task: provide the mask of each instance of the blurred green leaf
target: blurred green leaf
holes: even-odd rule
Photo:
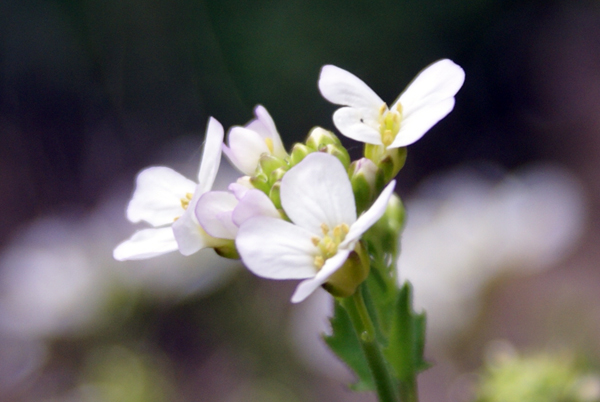
[[[397,377],[402,381],[412,381],[416,373],[426,369],[430,366],[423,358],[425,339],[426,319],[424,313],[418,314],[415,313],[412,306],[412,287],[409,282],[405,282],[398,295],[389,338],[389,345],[384,351],[384,355],[395,371]]]
[[[345,309],[336,300],[335,305],[334,314],[330,321],[332,326],[333,334],[330,336],[325,336],[324,340],[334,353],[354,371],[359,380],[351,387],[355,390],[359,391],[374,390],[374,381],[359,340],[350,318]]]

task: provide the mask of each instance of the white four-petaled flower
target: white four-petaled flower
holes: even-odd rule
[[[443,59],[432,64],[419,73],[413,81],[390,107],[368,86],[356,76],[338,67],[327,65],[322,68],[318,85],[323,96],[332,103],[345,106],[335,111],[333,116],[334,124],[343,135],[361,142],[395,148],[407,146],[417,141],[434,125],[454,108],[454,97],[463,84],[465,75],[463,69],[448,59]]]
[[[387,186],[369,210],[357,218],[354,196],[346,171],[338,159],[328,154],[318,152],[309,155],[301,162],[286,173],[281,182],[281,204],[291,222],[264,216],[254,217],[244,222],[239,229],[236,239],[236,245],[244,263],[250,270],[259,276],[274,279],[305,279],[298,286],[292,298],[292,302],[301,302],[342,266],[354,248],[361,235],[383,215],[394,188],[394,180]]]
[[[231,128],[228,134],[228,142],[229,146],[223,144],[223,151],[233,165],[239,170],[245,174],[250,176],[254,175],[260,159],[261,155],[266,154],[275,156],[279,158],[285,158],[287,155],[281,139],[272,118],[263,106],[257,105],[254,111],[256,118],[243,127],[239,126],[235,126]]]
[[[226,241],[214,238],[206,233],[199,224],[194,213],[196,204],[201,195],[209,191],[213,184],[221,161],[221,147],[224,135],[223,127],[217,120],[211,117],[208,122],[202,159],[198,175],[198,183],[188,179],[172,169],[165,167],[151,167],[140,172],[137,178],[135,190],[127,209],[127,216],[130,221],[136,223],[142,221],[149,223],[153,228],[139,230],[129,239],[118,245],[113,253],[115,259],[120,260],[146,259],[179,249],[183,255],[190,255],[203,248],[220,246]]]

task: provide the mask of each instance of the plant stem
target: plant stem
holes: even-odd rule
[[[397,402],[398,400],[395,390],[394,382],[390,373],[389,368],[384,359],[380,346],[376,340],[374,326],[364,302],[360,287],[354,295],[344,300],[343,304],[347,311],[351,319],[359,339],[362,349],[365,354],[370,370],[374,379],[379,402]]]

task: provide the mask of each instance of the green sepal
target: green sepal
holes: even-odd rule
[[[315,151],[311,149],[305,145],[300,143],[296,143],[293,147],[289,159],[290,166],[294,166],[300,162],[309,154]]]
[[[330,320],[332,328],[332,335],[324,336],[324,340],[330,348],[347,366],[353,370],[357,377],[357,382],[352,384],[351,388],[357,391],[367,391],[375,389],[375,384],[366,358],[357,335],[347,312],[336,299],[334,309],[334,314]]]
[[[311,149],[318,150],[328,145],[332,145],[341,146],[341,142],[337,136],[332,132],[324,129],[320,127],[314,127],[310,132],[306,141],[306,145]]]
[[[430,367],[430,364],[425,361],[423,357],[425,341],[426,318],[424,313],[417,314],[413,309],[412,302],[412,287],[409,282],[405,282],[399,292],[396,300],[395,309],[391,324],[388,347],[383,352],[386,359],[394,371],[397,378],[401,381],[409,382],[414,380],[415,374]]]
[[[324,152],[334,156],[340,161],[346,170],[349,168],[351,161],[348,151],[341,145],[331,144],[327,144],[327,145],[319,149],[320,152]]]
[[[264,153],[259,157],[259,164],[261,171],[268,175],[275,170],[280,168],[287,169],[287,161],[270,154]]]
[[[272,186],[268,195],[271,201],[273,202],[274,206],[278,209],[282,209],[281,203],[280,192],[281,181],[277,181]]]

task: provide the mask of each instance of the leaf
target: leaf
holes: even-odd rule
[[[398,294],[395,309],[395,313],[392,320],[388,346],[384,351],[384,355],[394,370],[398,379],[402,381],[413,382],[417,373],[428,368],[429,364],[423,358],[425,340],[426,318],[424,313],[418,314],[415,313],[412,306],[412,287],[409,282],[405,282]]]
[[[357,376],[359,381],[352,385],[353,390],[361,391],[374,390],[375,387],[373,378],[359,340],[350,318],[346,311],[336,299],[334,311],[334,316],[330,319],[333,331],[332,336],[325,336],[324,340],[334,353],[346,364],[352,369]]]

